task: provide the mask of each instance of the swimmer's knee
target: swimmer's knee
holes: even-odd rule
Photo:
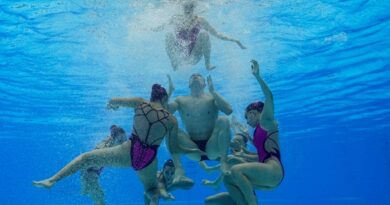
[[[217,121],[217,125],[218,124],[221,126],[230,128],[230,124],[229,119],[227,116],[219,116]]]
[[[79,154],[78,159],[79,161],[84,162],[88,161],[90,157],[90,154],[86,153],[84,153],[80,155]]]
[[[165,35],[165,39],[168,40],[173,40],[174,38],[174,34],[172,33],[168,33]]]
[[[239,167],[237,166],[233,166],[230,171],[230,175],[232,179],[232,180],[237,179],[238,175],[239,177],[240,172],[241,172]]]
[[[205,40],[209,40],[209,36],[208,32],[202,31],[199,33],[199,39]]]
[[[205,199],[204,202],[205,205],[214,205],[215,203],[214,202],[215,200],[213,198],[209,197]]]
[[[83,165],[87,165],[92,163],[93,161],[93,155],[89,152],[85,153],[84,153],[80,155],[79,155],[78,159]]]

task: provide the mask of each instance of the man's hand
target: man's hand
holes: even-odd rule
[[[213,94],[214,92],[215,94],[215,89],[213,84],[211,76],[210,75],[207,77],[208,89],[209,87],[209,92]]]

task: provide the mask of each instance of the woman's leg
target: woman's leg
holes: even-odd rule
[[[269,189],[274,187],[279,184],[283,177],[283,172],[279,163],[273,160],[270,160],[266,163],[260,163],[256,162],[252,163],[246,163],[233,166],[231,170],[231,173],[235,186],[238,187],[241,192],[244,196],[245,200],[248,205],[257,205],[257,199],[254,193],[254,189],[262,189],[266,188]]]
[[[104,193],[100,185],[100,184],[97,186],[92,190],[91,190],[90,194],[89,194],[92,199],[94,203],[94,205],[105,205],[104,194]]]
[[[158,204],[159,196],[160,198],[159,193],[157,177],[156,172],[157,174],[157,156],[153,161],[153,162],[143,169],[139,171],[137,171],[137,174],[141,181],[144,187],[145,194],[148,196],[150,205]]]
[[[231,175],[228,174],[224,176],[224,182],[225,186],[229,193],[229,194],[234,201],[237,205],[247,205],[243,194],[239,188],[236,185]]]
[[[116,166],[114,167],[127,167],[131,166],[130,149],[131,141],[128,141],[120,145],[114,147],[101,149],[97,149],[80,155],[74,159],[53,176],[47,179],[40,181],[34,181],[33,185],[40,187],[50,188],[52,186],[57,182],[62,179],[73,174],[82,169],[86,169],[89,167]]]
[[[177,41],[173,33],[169,33],[166,35],[165,42],[165,46],[167,54],[170,60],[172,66],[175,72],[177,70],[179,65],[178,52],[178,45],[176,41]]]
[[[185,176],[185,171],[182,165],[180,157],[183,153],[184,154],[189,158],[192,160],[199,161],[201,157],[205,153],[198,149],[197,145],[192,141],[187,133],[180,129],[179,130],[177,138],[178,139],[172,140],[173,145],[174,146],[170,148],[170,152],[176,168],[175,175],[174,184],[178,184],[183,183],[187,184],[189,183],[193,183],[193,180]]]
[[[93,201],[95,205],[103,205],[105,204],[104,197],[104,193],[100,185],[99,176],[99,174],[94,172],[86,171],[88,170],[83,170],[81,173],[81,180],[80,178],[82,190],[81,193],[83,195],[88,195]]]
[[[222,192],[224,193],[220,193],[207,197],[205,200],[205,204],[208,205],[236,205],[236,204],[233,200],[231,196],[226,192]]]
[[[206,32],[201,32],[198,34],[198,38],[195,44],[194,48],[191,53],[191,56],[193,60],[192,64],[197,64],[203,56],[205,61],[205,65],[207,70],[211,70],[215,68],[215,66],[211,65],[210,61],[211,47],[210,38],[208,33]]]

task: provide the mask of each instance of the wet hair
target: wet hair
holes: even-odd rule
[[[204,77],[199,73],[194,73],[190,76],[189,81],[191,81],[191,79],[195,76],[200,76],[202,78],[204,85],[206,82],[206,81]]]
[[[167,167],[175,167],[174,163],[172,159],[169,159],[165,161],[163,167],[163,169]]]
[[[125,132],[123,128],[119,127],[116,125],[112,125],[111,124],[110,129],[112,133],[112,134],[116,135],[121,134],[125,134]]]
[[[152,89],[150,101],[153,102],[160,101],[164,98],[162,97],[168,96],[166,91],[165,88],[158,84],[154,84],[152,87]]]
[[[258,102],[254,102],[250,104],[246,107],[245,112],[248,112],[252,110],[255,110],[259,112],[262,112],[264,105],[264,103],[260,101],[256,101]]]

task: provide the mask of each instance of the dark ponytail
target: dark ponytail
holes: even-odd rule
[[[153,102],[160,101],[164,98],[163,97],[167,96],[167,92],[166,92],[165,88],[158,84],[154,84],[152,87],[152,89],[150,101]]]
[[[248,112],[252,110],[257,110],[258,112],[262,112],[264,105],[264,103],[260,101],[256,101],[258,102],[254,102],[250,104],[246,107],[245,111]]]

